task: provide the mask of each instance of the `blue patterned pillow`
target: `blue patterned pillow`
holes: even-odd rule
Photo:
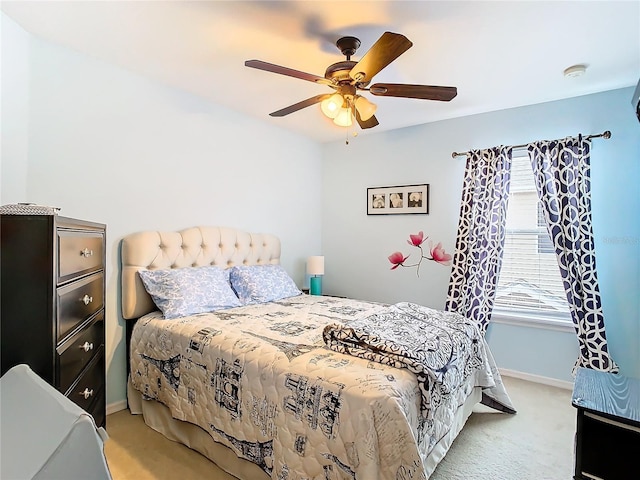
[[[157,307],[162,311],[165,318],[169,319],[186,316],[193,314],[207,312],[233,307],[242,306],[229,284],[229,273],[218,267],[212,266],[204,266],[202,267],[191,267],[174,269],[140,270],[139,273],[144,285]]]
[[[230,280],[232,287],[243,305],[262,303],[299,295],[302,293],[288,274],[280,265],[255,265],[253,266],[238,266],[230,268]]]

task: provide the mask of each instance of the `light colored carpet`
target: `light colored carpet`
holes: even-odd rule
[[[477,407],[444,459],[429,480],[571,480],[573,465],[573,446],[576,412],[571,405],[571,391],[546,386],[504,376],[505,385],[518,411],[517,415],[500,414],[481,406]],[[105,443],[105,453],[114,480],[153,480],[196,479],[231,480],[235,479],[200,454],[165,438],[145,425],[141,416],[132,416],[127,409],[108,416],[107,429],[111,439]]]
[[[571,391],[507,377],[502,377],[508,392],[518,413],[514,415],[501,414],[482,406],[477,408],[478,413],[473,413],[443,460],[429,480],[571,480],[573,473],[573,456],[576,421],[576,410],[571,405]]]

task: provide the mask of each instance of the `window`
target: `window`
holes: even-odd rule
[[[555,254],[555,250],[552,242],[547,230],[546,225],[542,203],[539,200],[537,203],[537,226],[539,230],[538,237],[538,254],[546,253]]]
[[[505,245],[494,307],[497,319],[501,318],[519,319],[535,323],[570,324],[570,317],[568,305],[553,245],[547,231],[543,208],[538,199],[533,173],[528,155],[515,153],[512,162],[510,196],[507,214]]]

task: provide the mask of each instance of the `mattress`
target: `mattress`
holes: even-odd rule
[[[348,323],[385,311],[386,305],[339,298],[303,295],[265,304],[247,306],[166,321],[158,311],[138,319],[132,333],[130,383],[144,398],[165,405],[174,419],[197,425],[213,439],[259,467],[267,477],[275,479],[414,479],[427,478],[463,424],[467,416],[459,414],[470,396],[477,394],[477,387],[495,388],[501,384],[489,351],[457,385],[436,401],[426,417],[421,411],[422,398],[416,375],[408,370],[329,350],[321,337],[327,324]]]

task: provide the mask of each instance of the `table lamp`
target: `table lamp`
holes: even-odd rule
[[[312,256],[307,259],[307,273],[312,276],[310,279],[310,288],[309,293],[312,295],[322,295],[322,276],[324,273],[324,256]]]

